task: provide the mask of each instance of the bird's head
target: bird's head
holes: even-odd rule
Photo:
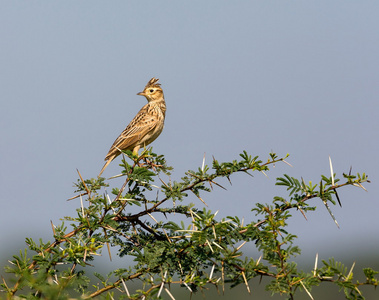
[[[138,95],[145,96],[148,101],[148,102],[153,101],[159,100],[163,100],[164,96],[163,95],[163,91],[161,88],[159,83],[157,83],[159,79],[153,77],[147,84],[142,92],[136,94]]]

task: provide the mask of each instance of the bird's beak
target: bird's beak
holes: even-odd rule
[[[147,95],[143,92],[139,92],[139,93],[136,94],[138,95],[145,96]]]

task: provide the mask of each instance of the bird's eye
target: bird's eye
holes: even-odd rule
[[[150,89],[150,93],[153,93],[155,91],[152,89]]]

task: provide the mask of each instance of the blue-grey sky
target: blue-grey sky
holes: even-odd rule
[[[237,175],[228,191],[218,190],[204,197],[212,211],[220,210],[219,216],[236,215],[252,221],[253,216],[250,210],[256,202],[270,202],[275,195],[285,195],[283,188],[274,186],[275,178],[285,173],[318,183],[320,174],[329,175],[329,154],[338,178],[352,166],[354,172],[367,172],[373,182],[366,186],[368,192],[350,186],[339,193],[344,208],[332,207],[341,229],[337,228],[319,199],[314,201],[321,209],[308,215],[308,222],[296,211],[289,227],[299,238],[296,243],[312,258],[318,251],[324,260],[329,256],[337,258],[348,249],[353,253],[368,253],[379,247],[378,221],[379,201],[378,169],[379,89],[379,1],[207,1],[2,1],[0,5],[0,45],[1,168],[0,253],[11,244],[23,246],[24,237],[51,239],[50,219],[57,225],[65,214],[74,216],[78,201],[65,202],[73,193],[77,167],[85,178],[96,177],[103,164],[103,160],[113,141],[146,102],[145,98],[136,95],[151,77],[159,77],[166,97],[167,109],[165,128],[161,136],[153,143],[154,151],[165,155],[168,163],[174,166],[173,180],[178,180],[186,170],[200,167],[204,153],[209,164],[213,156],[220,161],[237,159],[239,153],[245,150],[266,160],[271,149],[282,156],[290,152],[288,160],[294,168],[279,163],[268,173],[269,179],[257,172],[254,178]],[[103,174],[109,176],[119,173],[118,157]],[[194,196],[186,200],[202,205]]]

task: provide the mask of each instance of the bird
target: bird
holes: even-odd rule
[[[147,99],[148,103],[142,107],[142,108],[114,142],[104,160],[106,161],[98,176],[99,178],[106,168],[117,156],[121,154],[121,150],[131,150],[133,153],[138,155],[138,151],[141,147],[145,147],[154,141],[162,132],[164,125],[166,110],[166,105],[162,88],[158,78],[153,77],[146,85],[142,92],[137,93],[137,95],[143,96]]]

